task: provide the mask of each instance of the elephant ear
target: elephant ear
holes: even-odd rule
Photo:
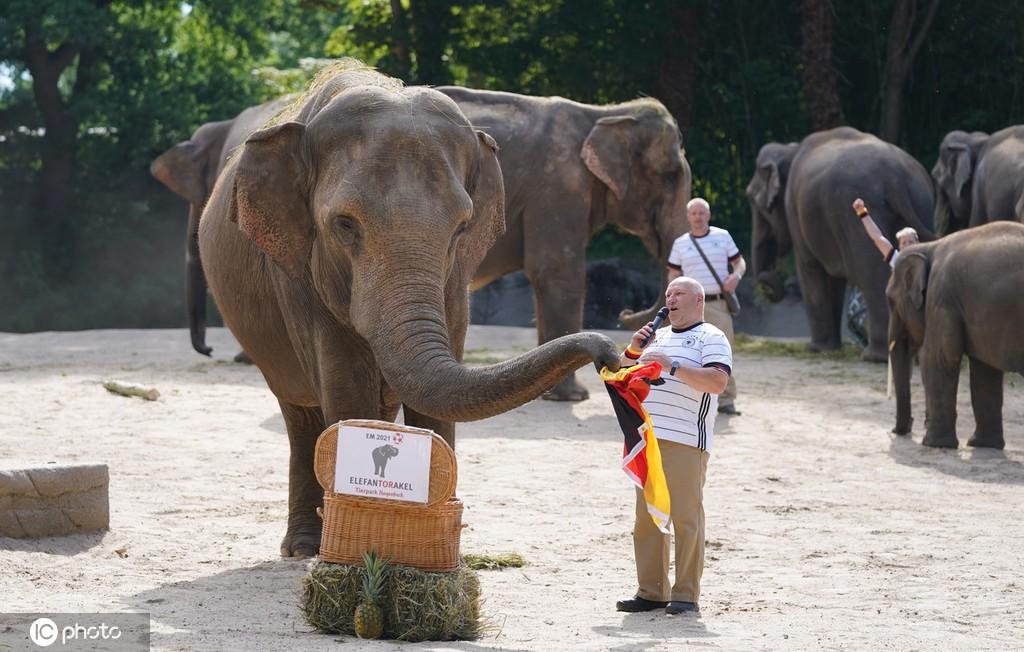
[[[909,259],[904,265],[905,285],[907,289],[911,303],[917,311],[923,311],[925,303],[930,267],[928,259],[924,256],[917,252],[908,252],[905,256]]]
[[[945,157],[947,166],[953,175],[954,189],[955,196],[961,196],[964,189],[970,181],[973,174],[973,164],[970,149],[966,144],[957,144],[948,145],[947,152]]]
[[[753,182],[748,189],[748,194],[751,194],[757,205],[766,211],[770,210],[779,196],[782,186],[777,162],[771,161],[759,166],[756,176],[758,182],[756,186]]]
[[[624,199],[629,186],[631,161],[632,156],[630,140],[627,127],[638,122],[635,117],[626,115],[605,117],[598,120],[583,144],[580,155],[588,169],[606,185],[610,188],[620,202]]]
[[[473,206],[473,215],[466,232],[459,243],[458,262],[462,277],[460,283],[464,286],[468,284],[491,247],[505,231],[505,194],[502,174],[497,156],[499,148],[495,140],[490,135],[476,129],[477,143],[477,165],[467,187]]]
[[[234,209],[231,214],[246,235],[293,279],[301,277],[306,270],[314,236],[312,220],[308,210],[306,190],[304,184],[307,166],[302,155],[302,142],[305,126],[296,122],[287,122],[254,133],[245,142],[235,170]]]
[[[206,176],[207,158],[205,148],[199,143],[191,139],[177,144],[152,161],[150,171],[153,176],[168,188],[191,203],[201,207],[207,197]]]

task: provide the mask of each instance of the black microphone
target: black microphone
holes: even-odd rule
[[[669,314],[669,309],[667,306],[661,308],[653,320],[651,329],[652,331],[652,335],[643,339],[641,342],[641,348],[646,347],[654,333],[660,326],[663,321]]]

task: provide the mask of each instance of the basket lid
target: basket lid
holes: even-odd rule
[[[435,505],[449,500],[455,493],[457,477],[457,462],[452,448],[438,435],[433,431],[385,421],[358,419],[350,419],[328,426],[319,436],[315,448],[314,469],[318,482],[325,491],[336,498],[362,502],[367,501],[375,503],[391,503],[395,501],[378,498],[355,496],[334,493],[337,456],[337,439],[339,426],[352,426],[424,435],[430,436],[432,441],[427,505]]]

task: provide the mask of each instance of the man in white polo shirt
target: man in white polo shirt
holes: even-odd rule
[[[697,611],[704,563],[704,527],[703,490],[713,433],[718,395],[725,389],[732,370],[732,348],[721,330],[705,321],[705,294],[700,282],[688,277],[678,277],[669,283],[666,294],[670,326],[652,333],[652,323],[648,323],[634,334],[622,360],[624,365],[658,362],[662,365],[664,384],[653,386],[643,405],[650,415],[660,451],[671,503],[670,518],[675,535],[675,582],[669,583],[669,559],[670,535],[661,532],[649,515],[643,491],[638,489],[633,537],[639,589],[634,597],[615,603],[618,611],[637,612],[663,608],[669,614]],[[648,338],[646,349],[641,343]]]
[[[728,310],[723,292],[733,293],[746,270],[746,263],[732,237],[727,230],[709,225],[711,215],[708,202],[701,198],[693,198],[687,205],[687,217],[691,231],[676,239],[667,262],[667,277],[669,281],[684,275],[695,279],[704,287],[706,294],[705,320],[724,332],[731,346],[734,335],[732,317]],[[729,415],[740,415],[735,405],[737,394],[735,379],[730,376],[727,388],[721,395],[717,411]],[[694,238],[698,241],[701,249],[722,282],[721,287],[694,245]],[[728,271],[730,265],[733,273]]]

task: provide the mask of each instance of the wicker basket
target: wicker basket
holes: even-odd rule
[[[369,420],[345,420],[340,425],[372,428],[376,429],[427,435],[432,437],[431,459],[427,505],[433,505],[447,501],[455,495],[457,476],[457,462],[453,451],[443,439],[432,431],[389,422]],[[333,424],[323,431],[317,441],[315,450],[314,471],[319,483],[328,495],[334,495],[334,488],[336,465],[338,424]],[[382,499],[344,495],[347,499],[391,504],[396,501],[384,501]]]
[[[320,554],[322,560],[335,563],[361,564],[363,552],[373,550],[393,563],[434,572],[454,571],[460,564],[459,548],[462,525],[463,504],[457,498],[433,506],[411,505],[407,503],[380,501],[354,501],[336,494],[324,496],[323,531]]]
[[[457,475],[457,466],[453,451],[442,438],[430,431],[382,421],[362,420],[345,420],[341,425],[432,435],[432,442],[428,500],[426,504],[338,494],[333,491],[336,465],[338,424],[328,427],[317,440],[314,462],[316,477],[325,491],[324,506],[320,512],[323,522],[320,558],[328,563],[362,564],[362,553],[372,550],[396,564],[435,572],[454,571],[460,564],[459,550],[462,525],[463,503],[454,497]]]

